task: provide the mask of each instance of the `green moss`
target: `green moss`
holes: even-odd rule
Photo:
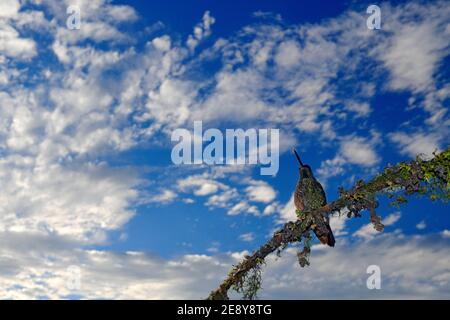
[[[257,292],[261,289],[262,285],[262,267],[265,263],[264,259],[256,258],[256,263],[254,267],[237,281],[233,286],[233,289],[237,292],[241,294],[244,300],[252,300],[257,299]]]

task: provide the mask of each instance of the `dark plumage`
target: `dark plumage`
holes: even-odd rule
[[[300,176],[294,194],[294,203],[297,209],[304,213],[307,213],[326,205],[326,195],[321,184],[316,180],[309,165],[304,165],[296,151],[294,150],[296,156],[299,163],[299,174]],[[312,229],[322,244],[326,244],[333,247],[335,244],[335,240],[329,224],[329,218],[321,214],[318,214],[313,216],[314,222]]]

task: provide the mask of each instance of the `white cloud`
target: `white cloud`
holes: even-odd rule
[[[89,39],[98,42],[108,41],[115,42],[121,41],[130,38],[122,32],[117,29],[122,22],[132,22],[136,20],[138,16],[136,12],[131,6],[111,4],[109,0],[98,0],[94,1],[78,0],[75,1],[69,0],[64,1],[49,1],[42,3],[50,9],[54,16],[61,20],[62,24],[57,30],[57,37],[59,41],[65,44],[74,44]],[[80,29],[74,30],[69,30],[65,24],[67,17],[66,8],[71,5],[79,6],[82,19],[81,20]]]
[[[0,20],[0,54],[4,55],[7,57],[18,59],[30,59],[36,55],[36,43],[31,39],[21,37],[19,32],[14,28],[10,25],[5,22]]]
[[[419,230],[424,230],[426,228],[426,224],[425,220],[420,221],[417,225],[416,223],[416,228]]]
[[[346,158],[348,162],[359,165],[364,166],[372,166],[378,163],[380,159],[379,158],[373,148],[374,147],[362,138],[352,138],[342,142],[341,147],[341,154]]]
[[[17,0],[3,0],[0,4],[0,17],[3,18],[7,18],[16,16],[20,8],[20,2]]]
[[[346,105],[346,107],[347,109],[354,112],[360,117],[367,117],[371,112],[372,111],[369,104],[367,103],[363,103],[351,102]]]
[[[260,212],[258,208],[254,205],[250,205],[248,202],[244,201],[240,201],[233,206],[228,210],[228,215],[235,215],[243,213],[256,215],[256,216],[260,215]]]
[[[320,181],[326,181],[326,180],[338,175],[342,174],[344,171],[343,166],[346,162],[346,161],[343,156],[339,155],[338,154],[335,158],[322,161],[321,165],[318,169],[317,171],[318,175]]]
[[[273,19],[277,21],[282,21],[282,18],[280,14],[276,14],[272,12],[268,12],[259,10],[252,13],[253,17],[267,19]]]
[[[426,10],[420,5],[411,4],[402,8],[382,8],[391,13],[386,16],[386,24],[395,31],[391,39],[380,46],[380,50],[376,52],[384,62],[391,74],[391,78],[389,84],[392,89],[397,90],[409,89],[416,90],[426,90],[433,82],[433,77],[439,62],[448,52],[449,39],[444,32],[446,24],[444,17],[450,12],[447,6],[442,2],[436,2],[435,6],[431,6]],[[418,20],[414,18],[414,13],[424,18]],[[404,16],[401,21],[398,16]],[[417,43],[422,44],[417,47]]]
[[[342,211],[343,215],[340,216],[336,214],[330,217],[330,226],[333,232],[333,235],[336,237],[347,235],[349,233],[345,230],[346,228],[346,222],[348,218],[345,215],[346,211]]]
[[[218,194],[210,196],[207,200],[206,205],[214,207],[225,208],[230,206],[231,203],[232,205],[237,198],[238,200],[239,194],[236,189],[232,188],[234,189],[229,189],[222,192]]]
[[[274,202],[277,192],[265,181],[242,178],[243,172],[240,170],[229,170],[220,168],[222,169],[214,170],[200,174],[187,176],[177,180],[176,189],[184,193],[190,193],[196,196],[207,197],[205,205],[211,208],[226,208],[229,215],[235,215],[243,213],[257,216],[261,215],[261,211],[258,206],[249,203],[266,204],[266,208],[264,208],[264,215],[268,215],[275,212],[278,208],[278,204]],[[228,179],[226,182],[224,178]]]
[[[422,133],[407,134],[401,132],[391,133],[390,138],[394,143],[398,144],[398,148],[402,154],[406,154],[412,157],[421,154],[428,158],[432,156],[433,152],[440,150],[439,143],[439,137],[432,134],[427,135]]]
[[[177,196],[177,194],[171,190],[163,190],[161,193],[154,195],[149,198],[147,198],[143,201],[146,203],[152,203],[163,204],[172,202]]]
[[[263,211],[263,215],[270,215],[276,213],[280,213],[278,212],[282,209],[279,203],[277,202],[273,202],[265,207]]]
[[[166,35],[166,36],[159,37],[155,38],[152,40],[152,44],[159,50],[165,52],[170,50],[171,46],[171,41],[170,37]]]
[[[295,221],[297,219],[296,212],[293,195],[292,194],[289,200],[280,211],[279,223],[283,223],[291,221]]]
[[[276,54],[275,59],[276,63],[280,66],[284,68],[289,68],[295,66],[299,64],[301,55],[301,51],[297,42],[293,41],[288,41],[281,43]]]
[[[219,246],[220,248],[220,243],[218,242],[212,242],[210,247],[207,250],[209,253],[216,254],[220,251]]]
[[[450,238],[450,230],[446,230],[448,229],[445,230],[441,232],[442,237],[446,238]]]
[[[0,127],[0,147],[3,151],[0,160],[0,182],[7,185],[0,196],[7,200],[0,213],[0,227],[1,231],[30,232],[63,236],[85,243],[98,243],[106,240],[108,231],[120,228],[135,214],[130,205],[138,200],[137,186],[140,182],[133,169],[111,168],[97,157],[129,148],[135,143],[133,129],[125,125],[128,114],[122,114],[117,106],[112,104],[114,99],[120,100],[121,91],[108,88],[103,73],[106,69],[119,66],[122,59],[129,58],[130,53],[97,50],[90,46],[79,47],[66,43],[61,50],[67,59],[76,61],[68,68],[50,72],[47,68],[41,72],[39,68],[31,73],[25,69],[17,70],[11,67],[6,75],[10,85],[1,90],[0,99],[3,106],[0,112],[3,121]],[[19,59],[27,59],[34,56],[37,48],[33,39],[21,39],[19,30],[30,28],[37,32],[45,32],[57,36],[55,25],[44,19],[43,12],[26,10],[19,12],[17,17],[6,22],[0,18],[0,54]],[[56,15],[62,12],[65,20],[65,10],[59,11],[63,3],[45,2]],[[26,76],[39,84],[28,87],[19,82]],[[87,10],[85,17],[98,12],[97,8],[93,11]],[[102,5],[102,1],[92,2],[88,5]],[[121,87],[126,91],[131,84]],[[29,25],[22,23],[29,20]]]
[[[0,230],[22,232],[29,231],[40,232],[44,234],[57,234],[93,243],[105,241],[105,231],[116,229],[124,225],[135,213],[128,208],[129,204],[137,199],[137,191],[132,189],[139,184],[134,173],[128,170],[117,170],[109,168],[104,165],[87,165],[72,168],[55,165],[43,167],[32,167],[33,159],[18,156],[0,159],[0,183],[3,187],[0,200],[4,204],[0,210]]]
[[[240,261],[247,252],[236,252],[211,256],[196,254],[184,255],[176,259],[164,259],[139,252],[114,253],[106,251],[86,250],[72,250],[69,242],[30,234],[10,233],[0,233],[2,249],[0,284],[0,298],[7,299],[52,298],[59,299],[74,295],[89,299],[101,298],[114,299],[203,299],[217,286],[233,265]],[[263,270],[263,287],[259,298],[314,299],[356,299],[378,298],[393,299],[443,298],[450,294],[450,273],[448,261],[448,240],[431,236],[410,236],[387,234],[368,242],[342,243],[334,248],[312,251],[311,267],[299,268],[294,248],[285,250],[281,258],[270,256]],[[368,290],[366,286],[367,266],[372,264],[380,266],[382,274],[382,290]],[[72,278],[68,266],[79,266],[81,273],[80,290],[70,290],[67,285]],[[232,292],[234,298],[240,297]],[[47,253],[42,256],[43,249]]]
[[[276,197],[276,191],[267,183],[263,181],[252,181],[248,187],[245,190],[250,201],[257,202],[268,203],[273,201]]]
[[[260,88],[262,79],[253,70],[245,71],[240,70],[233,72],[225,70],[216,75],[217,84],[213,93],[205,99],[202,104],[193,109],[192,118],[200,118],[204,121],[219,121],[222,119],[230,119],[237,123],[241,123],[251,121],[264,115],[268,111],[264,102],[260,100],[258,91]]]
[[[184,192],[193,192],[194,195],[199,196],[204,196],[211,195],[217,193],[219,189],[225,190],[229,188],[225,185],[214,180],[201,175],[193,175],[195,176],[190,176],[186,178],[181,179],[177,181],[177,185],[180,190]]]
[[[0,298],[5,299],[47,298],[54,299],[62,299],[74,294],[85,298],[134,299],[138,298],[153,299],[173,299],[187,297],[198,299],[202,298],[219,278],[223,275],[230,262],[238,260],[228,257],[225,262],[206,255],[186,255],[176,260],[167,260],[150,256],[140,252],[129,252],[122,254],[116,254],[111,252],[90,250],[77,250],[61,240],[18,233],[1,233],[2,245],[2,257],[0,261],[2,272],[0,279]],[[73,278],[68,269],[69,266],[78,266],[81,272],[80,290],[69,290],[68,285]],[[204,284],[195,283],[201,279]],[[15,259],[9,258],[12,254]]]
[[[358,27],[365,22],[363,15],[350,11],[323,24],[281,27],[274,24],[246,26],[239,35],[228,39],[219,39],[211,49],[206,49],[192,65],[197,66],[207,59],[221,59],[224,67],[206,80],[195,80],[179,77],[175,80],[166,79],[150,90],[146,119],[155,119],[160,126],[154,126],[157,130],[164,126],[179,126],[198,118],[215,123],[225,121],[250,124],[255,123],[280,127],[287,132],[297,129],[303,133],[311,134],[304,137],[307,141],[312,140],[326,144],[337,139],[342,122],[370,116],[371,110],[369,98],[375,94],[377,73],[360,67],[368,63],[367,59],[384,59],[380,52],[396,51],[397,37],[404,38],[405,34],[398,35],[403,13],[409,11],[424,17],[428,12],[441,24],[445,15],[438,12],[441,5],[406,8],[388,7],[386,11],[393,11],[393,17],[383,26],[394,35],[393,41],[382,41],[387,33],[374,33]],[[380,161],[373,148],[357,148],[366,142],[361,140],[343,145],[350,150],[359,150],[348,162],[369,167]],[[195,30],[191,39],[196,39],[195,35],[202,36],[210,18],[204,17],[204,21]],[[188,57],[186,52],[172,44],[171,53],[177,52],[178,57]],[[362,76],[366,78],[362,84],[348,88],[348,81],[352,79],[359,83]],[[341,98],[341,85],[343,90],[351,90],[350,98]],[[176,58],[171,58],[171,68],[177,67]],[[442,37],[443,31],[438,28],[433,31]],[[346,74],[335,82],[338,72]],[[303,68],[291,68],[294,63],[300,64]],[[164,52],[168,49],[167,42],[163,42]],[[367,128],[368,123],[360,123],[361,128]],[[186,62],[182,69],[190,68],[190,64]],[[245,62],[247,58],[253,62],[248,66]],[[434,115],[443,114],[442,107]],[[383,65],[392,72],[390,66]],[[180,101],[177,105],[170,101]],[[266,62],[275,61],[275,65]],[[197,93],[207,91],[205,95]]]
[[[380,234],[374,227],[373,224],[366,224],[358,230],[352,234],[354,236],[366,239],[371,239]],[[382,220],[383,225],[385,226],[389,226],[394,225],[401,217],[401,212],[397,212],[390,215],[383,219]]]
[[[130,22],[135,21],[138,17],[137,12],[131,6],[125,5],[108,5],[107,7],[102,10],[106,11],[106,16],[111,20],[117,22]]]
[[[385,18],[383,23],[385,27],[395,31],[371,50],[371,54],[377,59],[381,60],[389,73],[389,80],[385,86],[390,90],[411,92],[410,104],[412,108],[421,107],[429,114],[429,118],[422,123],[413,126],[408,121],[404,125],[417,132],[404,133],[400,132],[395,133],[394,140],[408,140],[400,135],[416,136],[413,142],[401,142],[399,150],[412,156],[417,155],[416,150],[430,155],[431,148],[438,146],[448,135],[448,114],[444,96],[448,96],[448,85],[441,74],[442,61],[449,55],[450,36],[448,38],[448,21],[446,17],[450,14],[450,10],[445,1],[436,1],[429,5],[424,6],[419,3],[412,3],[402,6],[392,6],[385,4],[381,10],[390,13]]]
[[[255,239],[255,235],[251,232],[249,233],[245,233],[240,235],[239,238],[241,240],[245,242],[251,242]]]
[[[448,242],[439,240],[432,236],[418,236],[406,237],[401,234],[385,234],[368,242],[344,243],[338,243],[336,247],[313,251],[310,259],[311,267],[300,269],[296,260],[295,250],[290,250],[277,260],[271,259],[263,274],[264,288],[260,297],[264,299],[274,298],[301,299],[419,299],[442,298],[449,295],[450,273],[448,259]],[[367,267],[374,264],[381,268],[382,282],[381,290],[369,290],[366,286],[366,281],[369,275],[366,271]]]
[[[217,184],[211,183],[207,183],[202,185],[201,184],[200,188],[194,191],[194,195],[201,196],[203,196],[213,194],[217,192],[218,191],[218,187]]]
[[[148,96],[148,100],[147,104],[148,108],[148,115],[152,118],[159,122],[168,123],[174,128],[181,126],[188,120],[190,113],[190,108],[194,100],[195,92],[189,82],[167,79],[163,81],[158,89],[150,92]]]
[[[202,21],[201,23],[197,24],[194,28],[194,33],[188,37],[187,44],[187,46],[191,49],[189,50],[194,50],[199,43],[200,41],[209,36],[210,36],[211,32],[211,27],[215,22],[215,18],[210,15],[209,11],[206,11],[203,16]]]
[[[390,215],[383,220],[383,224],[386,226],[390,226],[394,224],[401,218],[401,213],[399,212],[397,212]]]

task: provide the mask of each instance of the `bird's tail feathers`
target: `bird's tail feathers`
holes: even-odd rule
[[[316,225],[313,229],[313,231],[321,243],[329,246],[334,247],[335,243],[335,239],[333,233],[329,224],[324,224],[320,226]]]

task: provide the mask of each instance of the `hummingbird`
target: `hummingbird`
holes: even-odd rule
[[[295,148],[293,151],[299,163],[299,178],[294,195],[294,202],[296,209],[306,214],[327,204],[326,195],[322,186],[315,178],[309,165],[303,164]],[[313,219],[312,230],[323,245],[324,244],[334,247],[335,243],[335,239],[329,224],[329,217],[320,213],[313,215]]]

